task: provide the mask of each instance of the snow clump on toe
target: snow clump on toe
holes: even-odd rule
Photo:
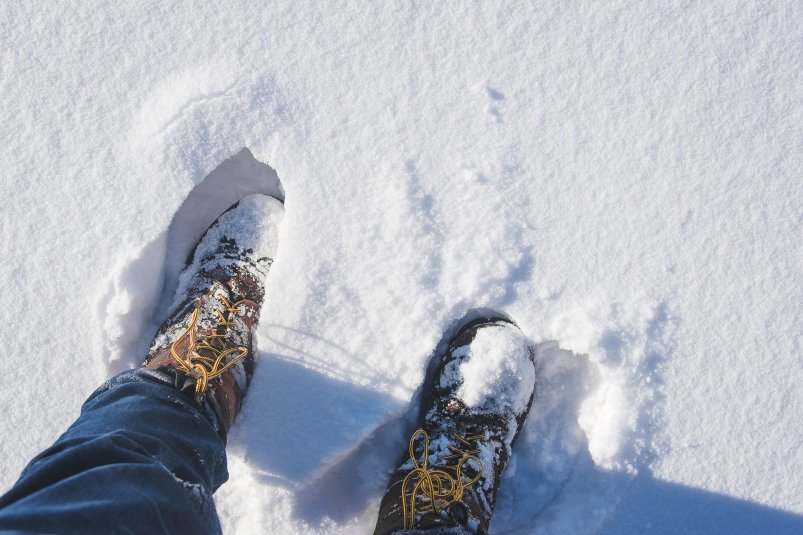
[[[528,407],[535,383],[535,370],[530,349],[526,340],[517,329],[513,329],[506,325],[493,325],[478,330],[470,344],[455,349],[454,354],[456,358],[448,364],[441,378],[441,386],[445,387],[460,383],[456,396],[469,408],[480,413],[501,413],[510,410],[517,415],[522,414]]]

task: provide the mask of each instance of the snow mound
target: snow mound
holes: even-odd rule
[[[535,370],[530,357],[530,349],[520,332],[507,326],[487,326],[479,329],[470,344],[455,349],[454,354],[456,359],[448,364],[441,379],[441,386],[445,387],[452,384],[460,384],[456,394],[469,408],[498,413],[509,410],[519,416],[527,407],[535,385]]]

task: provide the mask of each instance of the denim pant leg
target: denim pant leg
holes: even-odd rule
[[[224,441],[218,431],[218,422],[209,407],[200,407],[174,387],[174,377],[161,371],[134,369],[117,375],[102,386],[86,401],[76,422],[49,448],[32,460],[12,489],[0,499],[0,531],[28,533],[221,533],[211,494],[228,478]]]
[[[394,531],[391,535],[476,535],[475,533],[465,528],[458,526],[459,527],[443,528],[415,529]]]

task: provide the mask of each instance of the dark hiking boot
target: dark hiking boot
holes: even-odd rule
[[[264,195],[250,195],[229,208],[212,224],[199,241],[180,276],[172,313],[159,329],[142,367],[163,370],[173,376],[178,389],[191,395],[199,405],[207,401],[215,411],[225,437],[239,411],[253,373],[255,344],[254,332],[263,302],[265,280],[277,249],[279,227],[284,209],[280,200]]]
[[[501,476],[510,457],[512,448],[532,404],[535,384],[535,370],[533,350],[517,326],[504,317],[483,317],[466,323],[450,341],[444,354],[435,356],[434,371],[422,389],[422,407],[418,430],[412,435],[401,465],[393,475],[381,503],[375,535],[384,535],[403,530],[432,529],[434,533],[486,534],[494,507]]]

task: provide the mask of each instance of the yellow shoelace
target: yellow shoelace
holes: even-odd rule
[[[451,503],[462,500],[464,491],[479,480],[482,474],[483,466],[478,457],[479,450],[473,448],[471,442],[484,438],[484,435],[472,435],[461,437],[455,434],[451,436],[459,445],[447,445],[452,454],[444,456],[444,460],[457,460],[455,464],[444,469],[428,469],[429,451],[429,436],[423,429],[418,429],[412,436],[409,442],[409,454],[414,468],[403,480],[401,491],[401,501],[404,518],[404,529],[412,529],[415,521],[415,504],[418,493],[422,492],[430,502],[422,512],[434,511],[438,513]],[[477,464],[476,474],[468,481],[464,482],[463,466],[471,461]],[[420,464],[415,455],[415,444],[418,437],[423,437],[423,457]],[[407,487],[414,477],[418,477],[409,494],[409,500]],[[453,475],[444,470],[454,470]]]
[[[196,342],[195,328],[200,308],[196,308],[193,313],[188,328],[171,344],[171,354],[184,370],[196,379],[195,392],[196,402],[200,403],[210,380],[215,379],[248,354],[248,348],[244,346],[235,346],[228,348],[223,340],[227,337],[228,333],[217,333],[217,326],[231,327],[236,324],[227,320],[225,315],[219,308],[215,311],[219,320],[214,333],[208,335],[201,340]],[[189,337],[189,347],[183,359],[178,353],[177,348],[179,344],[185,337]],[[218,296],[228,313],[235,313],[238,309],[232,305],[225,296]],[[238,354],[224,363],[225,359],[234,353]],[[205,351],[206,355],[199,353],[199,351]],[[217,341],[218,346],[212,345]]]

